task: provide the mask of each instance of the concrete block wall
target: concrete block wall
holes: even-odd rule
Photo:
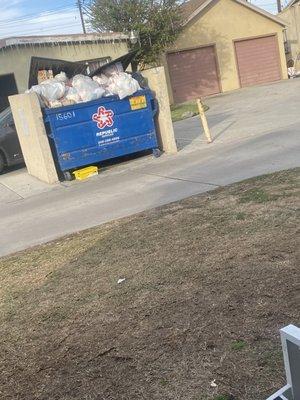
[[[158,68],[153,68],[142,71],[142,75],[147,79],[149,87],[155,94],[156,98],[158,102],[159,110],[157,121],[157,129],[158,137],[160,144],[161,148],[165,153],[170,154],[177,154],[177,148],[171,116],[170,105],[170,101],[169,97],[165,71],[164,67],[156,67]]]
[[[40,105],[37,95],[33,93],[10,96],[9,100],[16,128],[21,147],[28,173],[44,182],[51,184],[58,182],[59,180],[53,158],[46,132]]]

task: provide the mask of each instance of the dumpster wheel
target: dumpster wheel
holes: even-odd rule
[[[65,180],[68,181],[72,181],[73,177],[70,171],[64,171],[63,174]]]

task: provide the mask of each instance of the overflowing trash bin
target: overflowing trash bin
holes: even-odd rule
[[[152,93],[148,88],[137,92],[132,96],[120,100],[116,95],[91,101],[58,108],[49,108],[44,110],[45,120],[47,131],[58,166],[63,173],[66,179],[70,179],[70,171],[83,166],[145,150],[153,149],[155,155],[159,155],[156,131],[154,121],[154,117],[157,111],[156,103]]]
[[[32,66],[33,73],[30,78],[32,85],[27,92],[33,92],[38,95],[43,109],[44,120],[52,151],[58,170],[63,172],[65,179],[70,179],[73,171],[81,167],[118,157],[146,150],[153,150],[154,155],[160,155],[158,145],[154,119],[157,112],[157,105],[153,94],[149,88],[140,86],[139,79],[124,71],[135,54],[130,54],[99,67],[88,73],[86,62],[75,63],[65,62],[67,73],[63,69],[63,61],[55,61],[53,65],[57,69],[48,69],[52,60],[42,59],[35,60]],[[47,66],[41,70],[41,65]],[[69,75],[75,73],[74,77]]]

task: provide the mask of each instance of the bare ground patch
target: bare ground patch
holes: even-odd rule
[[[295,169],[253,179],[98,227],[0,260],[0,399],[127,400],[131,399],[198,400],[243,400],[264,399],[285,383],[278,330],[289,323],[299,324],[299,186],[300,169]],[[117,284],[118,278],[127,278],[122,284]],[[217,387],[210,386],[214,379]]]

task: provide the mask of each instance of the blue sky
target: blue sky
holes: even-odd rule
[[[82,33],[79,14],[76,4],[76,0],[0,0],[0,38],[12,36],[32,35],[53,34],[78,33]],[[251,0],[253,4],[260,6],[269,12],[276,13],[276,0]],[[288,0],[283,0],[284,4]]]
[[[0,38],[12,36],[52,34],[69,33],[82,33],[78,9],[75,0],[0,0]]]

